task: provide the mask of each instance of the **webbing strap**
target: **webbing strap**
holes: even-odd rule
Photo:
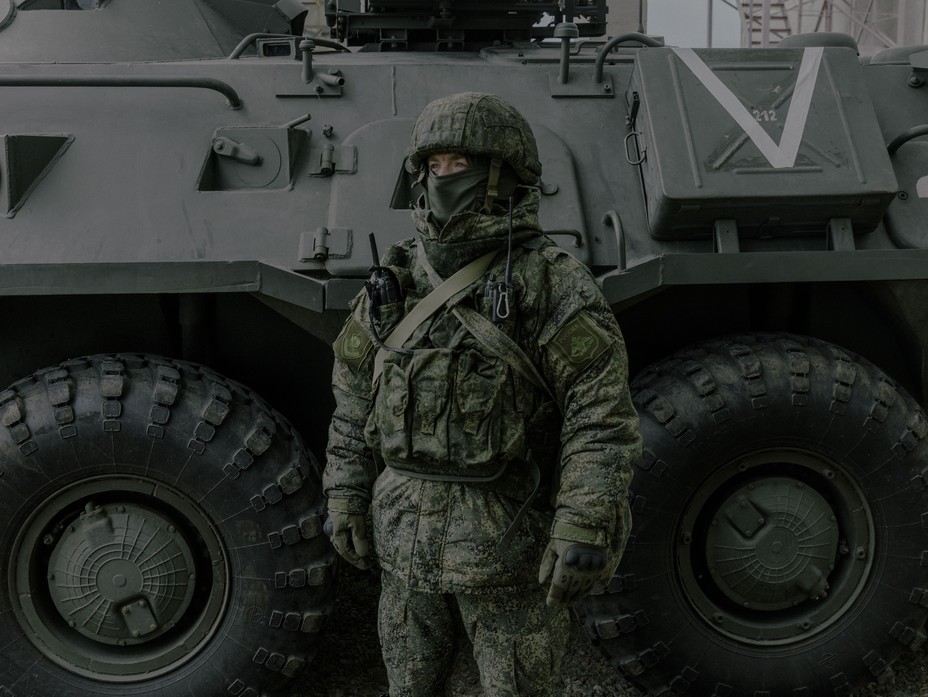
[[[503,162],[502,159],[493,157],[491,160],[487,185],[487,191],[482,209],[480,210],[484,213],[490,213],[492,208],[493,201],[497,199],[498,195],[498,185]]]
[[[453,296],[481,277],[499,251],[494,250],[480,257],[458,271],[440,284],[416,305],[399,323],[383,342],[385,348],[380,348],[375,357],[372,382],[376,382],[383,370],[383,364],[390,348],[401,348],[416,328],[439,309]]]
[[[504,554],[521,527],[522,522],[540,492],[541,474],[539,467],[530,454],[526,466],[533,486],[532,491],[528,497],[522,504],[502,536],[496,546],[499,553]],[[454,483],[488,483],[499,479],[506,471],[510,463],[503,463],[496,471],[486,476],[447,475],[424,473],[405,469],[391,465],[387,466],[405,476],[416,479]]]
[[[487,349],[494,355],[501,357],[513,368],[538,387],[542,388],[554,399],[549,386],[536,367],[516,342],[485,317],[472,308],[464,307],[455,307],[452,311],[464,327]],[[419,260],[427,275],[433,283],[441,279],[430,264],[420,247]]]
[[[485,317],[471,308],[465,307],[455,307],[452,311],[465,328],[493,354],[503,358],[509,365],[538,387],[543,389],[554,399],[549,387],[534,364],[511,338]]]

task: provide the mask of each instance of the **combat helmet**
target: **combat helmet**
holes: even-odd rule
[[[525,184],[537,184],[542,173],[535,139],[530,126],[520,112],[497,95],[475,92],[464,92],[437,99],[426,105],[413,128],[407,168],[413,175],[422,176],[425,171],[425,161],[430,154],[452,151],[472,155],[489,157],[497,169],[503,163],[507,163]]]

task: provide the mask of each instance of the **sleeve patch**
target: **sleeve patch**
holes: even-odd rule
[[[345,363],[354,370],[358,370],[373,347],[373,342],[355,318],[351,317],[346,323],[333,346],[335,354]]]
[[[549,343],[551,350],[565,362],[577,371],[583,371],[608,349],[612,343],[611,337],[586,313],[582,311],[577,314],[556,333]]]

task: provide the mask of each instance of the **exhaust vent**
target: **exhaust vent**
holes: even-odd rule
[[[2,137],[2,159],[0,159],[0,207],[8,217],[13,217],[39,183],[66,150],[74,138],[69,135],[6,135]]]

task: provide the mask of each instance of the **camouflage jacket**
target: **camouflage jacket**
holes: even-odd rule
[[[486,250],[485,244],[445,245],[422,211],[415,217],[421,236],[390,247],[382,262],[394,270],[403,288],[404,302],[381,307],[379,320],[372,320],[364,291],[353,301],[353,311],[336,342],[333,380],[336,408],[330,428],[324,484],[331,509],[372,514],[375,552],[380,565],[420,591],[455,592],[533,584],[548,535],[610,548],[616,563],[629,531],[627,492],[632,464],[641,453],[637,415],[629,398],[625,345],[614,316],[587,268],[539,234],[536,192],[514,210],[515,244],[512,256],[513,310],[501,328],[527,355],[547,383],[548,391],[532,383],[500,356],[489,353],[455,316],[454,307],[469,307],[486,316],[490,308],[485,275],[422,323],[404,344],[412,354],[388,353],[382,375],[372,384],[376,332],[381,338],[433,288],[420,257],[422,245],[444,276]],[[505,217],[468,213],[457,216],[446,226],[466,226],[457,239],[495,240],[500,251],[486,274],[502,278],[505,271]],[[498,542],[533,488],[530,459],[541,468],[543,493],[527,513],[509,547],[500,550]]]

